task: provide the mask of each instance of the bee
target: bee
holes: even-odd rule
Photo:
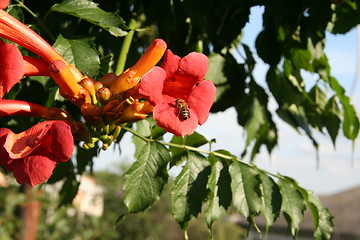
[[[177,99],[176,102],[176,106],[178,109],[178,115],[181,115],[181,117],[183,120],[187,120],[190,116],[190,113],[188,105],[185,101],[186,100],[181,99]]]

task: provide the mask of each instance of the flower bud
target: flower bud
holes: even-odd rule
[[[101,87],[103,88],[98,89],[96,93],[96,96],[98,100],[102,103],[106,103],[111,97],[111,93],[109,89],[105,87]]]
[[[92,98],[95,98],[96,94],[94,83],[94,80],[93,80],[88,77],[83,78],[80,82],[80,85],[87,90]]]

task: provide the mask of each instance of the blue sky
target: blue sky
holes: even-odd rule
[[[359,144],[357,141],[353,153],[352,142],[342,136],[338,137],[335,149],[329,137],[322,134],[314,134],[319,144],[320,167],[316,168],[316,151],[307,137],[298,133],[279,119],[275,118],[279,131],[279,144],[270,156],[264,148],[255,160],[257,166],[274,173],[280,173],[291,177],[298,181],[300,185],[321,195],[325,195],[337,192],[356,186],[360,186],[360,173]],[[347,91],[350,91],[356,70],[357,36],[357,32],[355,29],[345,35],[336,36],[329,34],[327,39],[326,50],[332,69],[332,75],[337,78]],[[225,149],[236,155],[240,154],[244,148],[245,138],[244,131],[237,125],[235,109],[229,109],[224,112],[211,115],[205,124],[196,130],[209,139],[216,138],[216,143],[212,149]],[[128,161],[132,159],[133,149],[129,133],[121,140],[122,154],[117,151],[101,151],[99,159],[95,160],[94,165],[95,169],[113,169],[113,164],[117,164],[121,161]],[[254,39],[261,29],[261,9],[257,8],[252,11],[250,22],[245,28],[243,41],[253,48]],[[258,65],[255,70],[256,79],[264,79],[267,68],[258,60]],[[352,101],[360,113],[359,103],[360,97],[360,82],[354,91]],[[277,104],[271,100],[270,107],[275,110]],[[175,169],[173,173],[179,171]]]

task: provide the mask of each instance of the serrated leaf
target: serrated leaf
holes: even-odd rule
[[[264,216],[266,223],[266,231],[268,231],[268,228],[273,225],[276,220],[279,216],[281,209],[282,199],[279,187],[277,185],[274,180],[264,173],[260,173],[261,185],[262,192],[263,196],[263,205],[261,209],[261,212]]]
[[[208,176],[210,173],[210,168],[208,163],[206,159],[203,155],[189,151],[183,157],[186,164],[182,168],[182,170],[175,180],[173,188],[171,192],[172,200],[172,206],[171,211],[174,218],[182,227],[184,229],[186,229],[188,223],[192,218],[197,216],[201,211],[201,207],[203,202],[207,196],[208,192],[206,186],[207,186]]]
[[[307,200],[310,210],[311,211],[314,223],[314,237],[318,240],[331,239],[332,234],[334,226],[333,219],[333,217],[329,210],[325,208],[317,197],[317,196],[313,194],[314,193],[308,191],[309,196]]]
[[[89,0],[75,0],[77,1],[69,0],[64,0],[62,3],[56,4],[51,8],[54,11],[60,12],[74,16],[89,22],[102,28],[106,30],[111,34],[118,37],[121,36],[126,36],[128,28],[126,27],[125,22],[121,17],[114,13],[107,12],[99,8],[97,4]]]
[[[167,164],[170,160],[170,155],[167,149],[162,144],[154,142],[148,142],[143,148],[143,150],[138,158],[126,173],[125,176],[124,192],[125,190],[124,202],[130,213],[140,212],[152,205],[154,201],[158,199],[164,186],[168,179],[168,174],[166,168]]]
[[[212,227],[212,224],[226,213],[226,206],[221,205],[220,198],[224,197],[226,197],[219,194],[219,188],[226,187],[219,183],[221,172],[224,168],[223,164],[219,161],[217,161],[215,156],[210,155],[209,158],[209,162],[210,162],[214,161],[214,165],[213,163],[211,167],[211,172],[207,186],[209,190],[209,203],[206,212],[205,211],[206,221],[209,229],[213,228]],[[230,185],[230,179],[228,179],[229,183]],[[231,201],[231,194],[230,196],[230,203]],[[210,159],[211,158],[215,158],[216,159]]]
[[[262,207],[262,195],[260,187],[261,183],[259,179],[259,173],[256,169],[242,163],[238,162],[234,162],[229,166],[229,171],[231,178],[232,204],[237,212],[238,212],[248,219],[250,223],[254,224],[253,220],[254,216],[259,214]]]
[[[311,191],[298,187],[298,189],[302,195],[308,206],[313,219],[314,227],[314,236],[316,240],[326,240],[331,239],[331,236],[334,228],[333,217],[329,210],[324,207],[317,196]]]
[[[100,59],[98,53],[95,48],[94,44],[90,38],[74,39],[67,39],[60,35],[59,36],[54,44],[54,48],[70,63],[78,68],[82,72],[87,75],[91,77],[95,77],[99,74],[100,66]]]
[[[279,186],[281,191],[282,199],[282,210],[287,221],[289,225],[290,233],[291,231],[292,236],[296,237],[298,233],[299,229],[299,225],[303,220],[304,216],[304,212],[306,208],[303,197],[297,189],[297,183],[288,177],[284,177],[284,179],[279,180]]]

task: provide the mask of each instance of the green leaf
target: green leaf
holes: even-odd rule
[[[255,215],[257,215],[260,213],[262,206],[262,202],[261,183],[259,178],[259,174],[258,170],[242,163],[238,162],[234,162],[229,166],[229,171],[231,178],[232,200],[232,204],[237,212],[238,212],[248,219],[249,222],[255,226],[255,224],[253,220]]]
[[[314,225],[314,236],[316,240],[326,240],[331,239],[331,236],[334,228],[333,217],[329,210],[324,207],[317,196],[311,191],[298,187],[298,189],[304,198],[304,199],[309,207],[310,212],[312,216]]]
[[[277,40],[278,38],[278,34],[276,29],[269,27],[265,29],[258,35],[258,36],[256,40],[256,46],[257,52],[260,58],[265,62],[271,66],[276,66],[279,62],[281,58],[281,43]]]
[[[273,225],[278,217],[279,217],[281,209],[282,199],[279,187],[278,186],[275,182],[274,180],[264,173],[261,172],[259,176],[260,176],[261,184],[261,188],[263,196],[262,201],[263,199],[263,205],[261,209],[261,212],[264,216],[266,223],[266,231],[267,233],[269,227]]]
[[[194,132],[194,133],[190,135],[183,138],[174,136],[171,141],[171,143],[182,145],[185,145],[195,147],[199,147],[209,142],[204,136],[196,132]],[[185,154],[186,154],[186,150],[176,147],[170,147],[170,150],[172,154],[171,166],[177,165],[181,163],[181,156]]]
[[[138,121],[135,123],[136,127],[136,132],[143,136],[148,137],[151,135],[151,123],[145,119],[144,120]],[[143,148],[146,144],[146,142],[142,139],[135,135],[133,135],[132,138],[132,142],[134,143],[135,147],[135,152],[134,154],[135,158],[139,158],[140,157],[143,150]]]
[[[71,204],[76,195],[77,195],[80,182],[78,182],[75,175],[74,174],[70,174],[72,175],[69,175],[62,186],[62,187],[59,193],[59,202],[58,207],[65,205]]]
[[[133,213],[142,211],[153,204],[153,202],[159,198],[164,185],[168,181],[167,164],[170,160],[170,156],[167,149],[161,144],[154,142],[149,142],[143,148],[143,150],[138,158],[126,173],[125,176],[126,180],[124,186],[125,195],[124,198],[124,202],[130,213]]]
[[[87,75],[91,77],[95,77],[99,74],[100,66],[100,59],[98,53],[95,48],[93,41],[89,38],[75,39],[67,39],[60,35],[59,36],[54,44],[54,48],[70,63],[76,67],[82,72]]]
[[[359,2],[357,1],[343,1],[343,3],[335,8],[335,11],[333,25],[330,29],[331,32],[335,34],[339,33],[342,34],[346,33],[358,25],[360,21],[360,15],[358,5],[359,7]]]
[[[343,113],[343,132],[346,137],[351,140],[355,140],[359,132],[360,123],[355,110],[353,106],[350,102],[350,101],[349,97],[345,95],[345,91],[335,78],[331,77],[330,80],[330,84],[331,88],[335,91],[343,107],[344,112]]]
[[[280,188],[282,197],[282,210],[286,220],[287,220],[291,234],[295,237],[297,236],[299,229],[299,225],[303,220],[304,216],[304,212],[306,208],[303,197],[297,189],[297,184],[294,180],[287,177],[282,178],[284,179],[280,179],[279,184],[278,184]]]
[[[210,168],[206,158],[202,155],[194,152],[188,151],[186,155],[183,156],[184,160],[186,163],[182,168],[182,170],[175,180],[173,188],[171,192],[172,200],[172,207],[171,211],[174,218],[181,226],[184,229],[186,229],[188,223],[192,218],[197,216],[201,211],[201,207],[203,202],[208,194],[207,188],[208,176],[210,173]]]
[[[325,123],[324,123],[327,130],[331,138],[334,145],[335,146],[336,139],[338,134],[341,122],[341,112],[334,96],[334,97],[330,98],[327,103],[325,107],[324,113]]]
[[[215,156],[209,155],[209,162],[215,161],[214,162],[211,167],[211,173],[209,177],[208,185],[207,186],[209,190],[209,203],[205,213],[206,219],[207,224],[209,229],[211,229],[213,223],[225,214],[228,206],[220,205],[225,201],[220,201],[220,198],[227,197],[229,196],[220,195],[220,188],[226,187],[224,183],[220,184],[220,176],[224,167],[220,160],[219,162]],[[227,199],[227,203],[230,200],[231,203],[231,194],[229,199]],[[230,184],[230,178],[228,178],[228,184]]]
[[[207,73],[205,78],[212,80],[216,87],[216,93],[215,102],[211,109],[212,112],[224,111],[226,109],[232,106],[240,100],[242,93],[245,89],[245,80],[247,77],[245,69],[243,64],[238,64],[234,57],[230,54],[224,55],[212,53],[209,57],[209,65]]]
[[[97,4],[89,0],[75,0],[77,1],[69,0],[64,0],[62,3],[56,4],[51,8],[52,10],[77,17],[100,27],[106,30],[111,34],[118,37],[121,36],[125,36],[127,33],[128,28],[127,28],[123,19],[115,13],[110,13],[103,10],[99,8]]]
[[[51,176],[47,181],[48,184],[52,184],[57,182],[61,180],[67,176],[71,174],[75,174],[73,172],[73,165],[71,161],[68,161],[64,162],[58,162]]]

